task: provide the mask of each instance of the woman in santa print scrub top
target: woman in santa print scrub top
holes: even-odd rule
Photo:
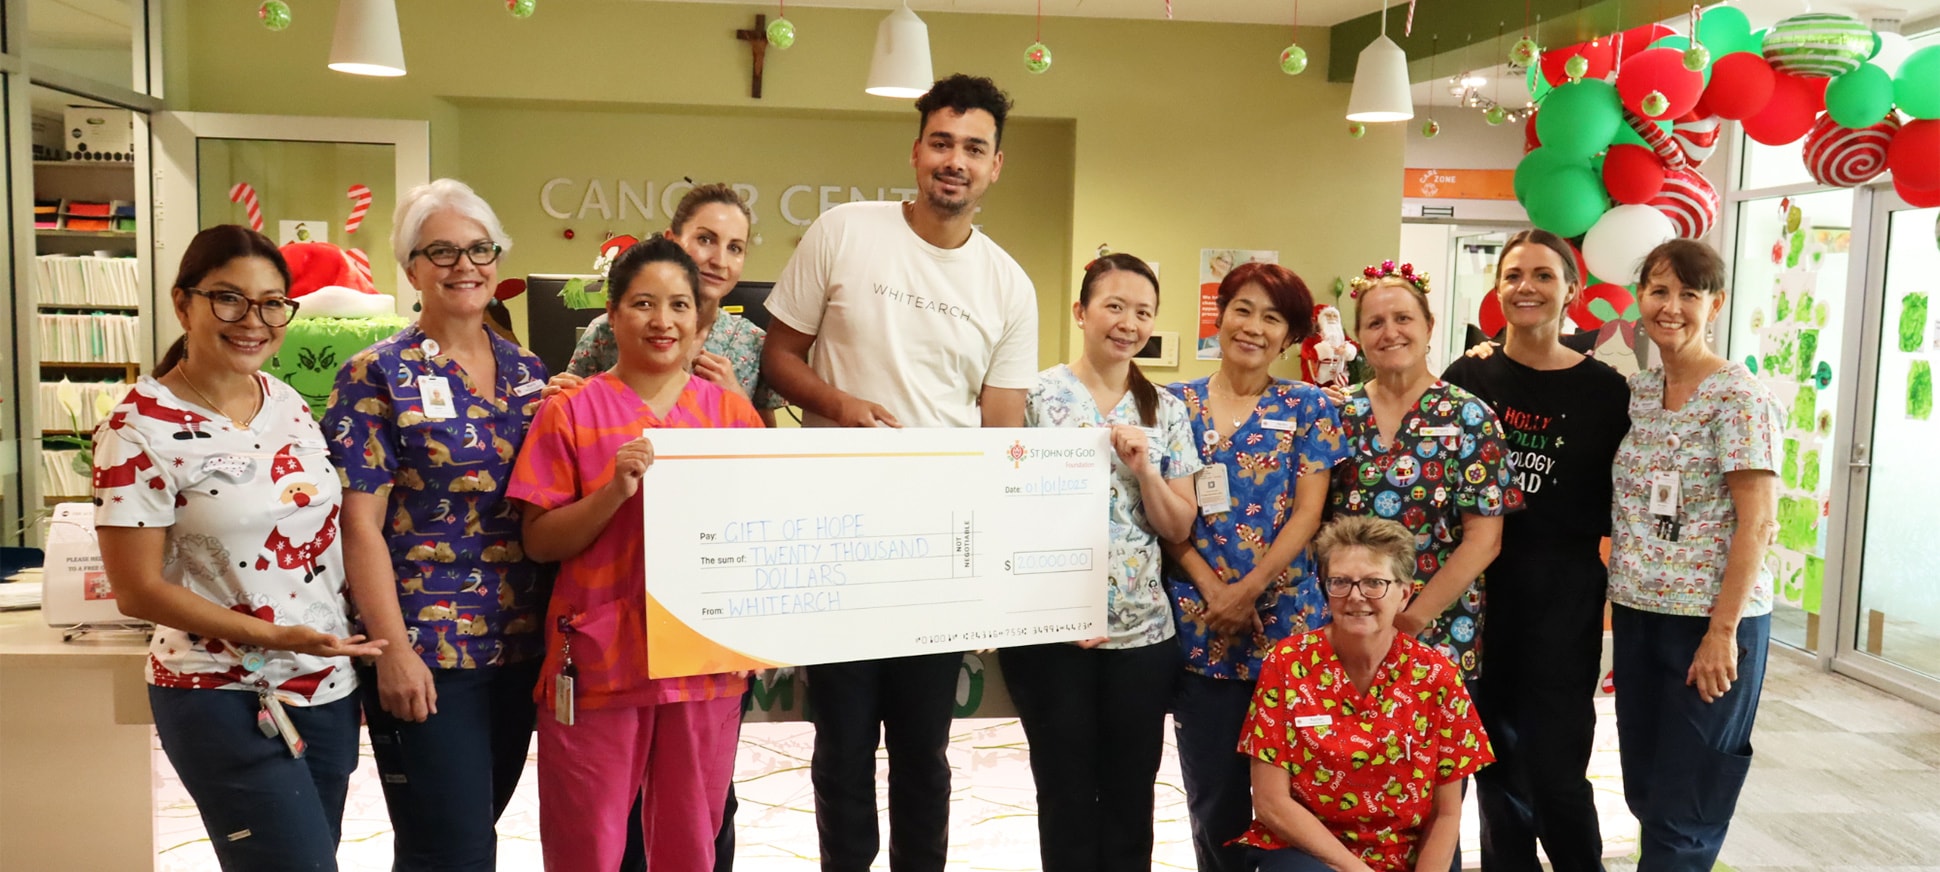
[[[122,613],[157,624],[146,674],[159,741],[202,817],[224,870],[333,870],[348,779],[357,762],[358,713],[351,656],[377,656],[384,644],[348,634],[339,540],[340,486],[320,429],[296,390],[258,370],[277,350],[298,304],[286,298],[290,270],[271,240],[245,228],[227,224],[198,233],[185,254],[170,296],[185,335],[129,393],[96,435],[94,461],[96,521],[104,565]]]

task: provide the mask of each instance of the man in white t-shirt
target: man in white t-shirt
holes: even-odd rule
[[[772,318],[763,358],[763,374],[775,391],[804,409],[807,426],[1022,427],[1027,390],[1037,377],[1036,304],[1033,283],[1013,259],[972,225],[977,206],[1002,169],[1001,134],[1011,101],[990,79],[956,75],[939,81],[916,104],[922,123],[910,157],[919,188],[916,201],[849,203],[827,211],[810,227],[767,301]],[[890,769],[890,868],[896,872],[941,872],[946,859],[950,773],[945,756],[962,655],[943,654],[808,667],[816,731],[812,771],[823,872],[863,872],[875,859],[879,843],[875,797],[875,753],[879,736],[887,741]]]

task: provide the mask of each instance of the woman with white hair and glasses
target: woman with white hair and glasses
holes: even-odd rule
[[[548,375],[538,357],[486,327],[500,259],[511,243],[491,207],[464,183],[443,178],[405,193],[396,212],[392,243],[400,264],[423,300],[419,321],[352,357],[339,372],[323,427],[345,480],[344,539],[351,595],[366,634],[389,645],[374,667],[362,667],[365,716],[395,832],[395,869],[495,869],[496,823],[521,776],[535,720],[533,692],[543,651],[540,621],[546,601],[538,566],[524,558],[518,509],[505,502],[504,489]]]

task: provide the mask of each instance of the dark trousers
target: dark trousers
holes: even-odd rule
[[[1475,774],[1483,867],[1491,872],[1539,872],[1538,839],[1555,872],[1602,870],[1600,829],[1587,769],[1593,749],[1596,717],[1593,699],[1598,685],[1607,572],[1592,543],[1571,553],[1505,553],[1488,569],[1488,618],[1484,630],[1482,677],[1471,690],[1497,761]]]
[[[1172,706],[1176,742],[1199,872],[1250,872],[1253,868],[1252,854],[1247,847],[1227,844],[1247,831],[1253,819],[1250,760],[1237,750],[1255,686],[1249,681],[1210,678],[1190,671],[1182,671]]]
[[[1297,848],[1283,848],[1273,850],[1249,849],[1250,856],[1256,861],[1259,872],[1333,872],[1332,867],[1310,854]]]
[[[394,833],[394,872],[429,870],[465,870],[490,872],[496,868],[497,821],[512,797],[527,760],[537,711],[532,694],[540,672],[540,660],[510,665],[469,669],[433,669],[438,712],[420,723],[399,720],[382,710],[377,672],[371,668],[359,668],[364,714]]]
[[[1157,644],[1127,649],[1083,649],[1066,643],[1003,649],[998,662],[1026,734],[1037,797],[1039,841],[1043,872],[1101,872],[1150,868],[1153,842],[1154,789],[1163,751],[1164,719],[1181,666],[1179,645],[1170,639]]]
[[[942,872],[946,861],[951,773],[946,756],[962,654],[950,653],[806,667],[812,721],[816,728],[811,770],[823,872],[865,872],[878,854],[879,834],[875,796],[875,754],[879,742],[887,745],[889,768],[889,865],[892,872]]]
[[[1751,736],[1765,670],[1770,634],[1770,615],[1743,618],[1737,627],[1738,678],[1721,698],[1708,704],[1684,681],[1696,650],[1709,625],[1709,618],[1665,615],[1612,605],[1617,724],[1626,802],[1641,826],[1639,872],[1705,872],[1713,868],[1751,763]]]
[[[168,759],[197,806],[221,868],[228,872],[337,869],[336,853],[349,777],[358,763],[358,709],[355,695],[322,706],[284,706],[308,749],[302,758],[292,758],[281,737],[264,737],[255,724],[261,707],[257,693],[247,691],[148,687],[156,731]]]

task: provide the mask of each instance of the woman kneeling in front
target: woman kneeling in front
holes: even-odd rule
[[[1400,524],[1368,515],[1338,519],[1320,532],[1313,543],[1334,620],[1326,627],[1282,642],[1265,660],[1239,750],[1251,758],[1256,821],[1240,841],[1257,849],[1262,872],[1447,870],[1453,858],[1461,819],[1462,779],[1494,760],[1457,668],[1446,657],[1393,626],[1412,594],[1415,538]]]

